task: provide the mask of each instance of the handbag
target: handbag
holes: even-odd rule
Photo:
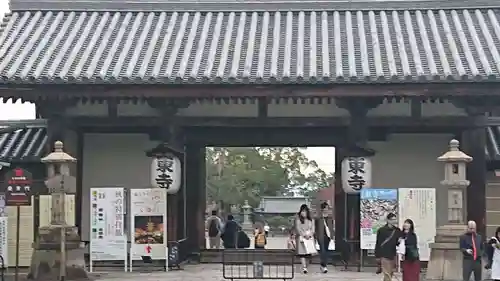
[[[302,242],[306,252],[306,254],[308,254],[312,255],[317,254],[317,251],[315,245],[315,240],[313,239],[302,239],[301,243]]]
[[[336,245],[334,240],[332,239],[330,239],[328,246],[328,250],[331,251],[335,251],[336,249]],[[319,251],[320,251],[320,246],[317,240],[316,243],[316,250]]]

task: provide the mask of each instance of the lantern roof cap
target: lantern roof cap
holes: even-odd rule
[[[145,152],[148,157],[155,157],[162,156],[169,153],[174,155],[178,157],[182,157],[184,154],[183,150],[180,149],[176,147],[165,142],[162,142],[155,147]]]
[[[466,154],[459,149],[459,141],[455,139],[452,139],[449,143],[449,151],[448,151],[441,156],[437,158],[438,161],[443,162],[470,162],[474,159],[472,157]]]
[[[54,144],[54,151],[49,154],[45,157],[41,159],[41,162],[50,164],[53,163],[72,163],[77,161],[77,159],[63,151],[64,145],[62,141],[56,141]]]

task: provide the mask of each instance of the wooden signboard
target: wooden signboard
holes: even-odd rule
[[[5,188],[5,196],[6,206],[31,206],[31,190],[33,179],[31,173],[23,169],[19,168],[16,168],[6,173],[5,180],[6,187]]]

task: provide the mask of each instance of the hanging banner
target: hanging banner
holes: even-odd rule
[[[127,263],[127,240],[124,227],[124,216],[125,196],[123,188],[91,188],[91,195],[90,222],[91,226],[90,241],[90,268],[92,272],[92,261],[113,261],[120,260],[124,261],[126,271]]]
[[[8,217],[6,205],[6,199],[4,194],[0,194],[0,255],[3,259],[3,264],[4,262],[3,266],[7,267],[9,265],[8,260]],[[0,264],[1,267],[2,265],[2,264]]]
[[[414,222],[416,235],[417,233],[419,252],[421,261],[429,261],[430,253],[430,244],[434,243],[434,239],[436,234],[436,190],[433,188],[400,188],[398,192],[399,218],[401,228],[405,219],[410,219]]]
[[[360,241],[361,249],[370,250],[375,250],[376,236],[378,229],[386,223],[386,218],[389,213],[394,213],[397,217],[398,213],[398,189],[376,189],[369,188],[361,190],[360,199]]]
[[[131,260],[141,260],[145,257],[149,257],[153,260],[166,260],[167,252],[167,246],[166,225],[167,221],[166,212],[167,208],[166,199],[166,190],[162,188],[155,188],[151,189],[132,189],[130,192],[130,226],[131,232]]]

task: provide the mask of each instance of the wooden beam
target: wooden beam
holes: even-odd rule
[[[265,118],[247,117],[182,117],[178,116],[175,123],[180,127],[264,127],[268,128],[279,127],[341,127],[348,126],[350,123],[349,117],[270,117]],[[447,127],[462,128],[469,127],[474,125],[473,119],[463,116],[442,116],[416,118],[400,116],[392,117],[370,117],[367,120],[369,126],[385,127]],[[162,118],[154,117],[120,117],[116,118],[96,117],[73,117],[72,120],[76,126],[91,127],[128,127],[132,126],[139,127],[154,127],[162,125]]]
[[[109,99],[107,102],[108,117],[112,118],[116,118],[118,115],[118,100],[116,99]]]
[[[258,117],[261,118],[267,118],[268,116],[268,111],[269,99],[265,97],[259,97],[257,101],[258,105]]]
[[[0,97],[7,99],[21,99],[34,102],[48,99],[87,98],[130,97],[143,98],[155,97],[166,98],[204,98],[227,97],[361,97],[392,96],[410,97],[414,96],[421,97],[443,97],[466,96],[472,97],[489,96],[500,96],[499,82],[466,83],[462,82],[451,82],[449,83],[410,83],[364,84],[355,83],[351,84],[321,84],[313,85],[309,84],[301,85],[290,84],[286,85],[255,85],[241,84],[219,85],[121,85],[114,84],[106,85],[90,85],[86,84],[80,85],[28,85],[24,84],[14,85],[6,85],[0,89]]]
[[[411,118],[421,118],[422,116],[422,100],[419,98],[412,98],[410,101]]]

